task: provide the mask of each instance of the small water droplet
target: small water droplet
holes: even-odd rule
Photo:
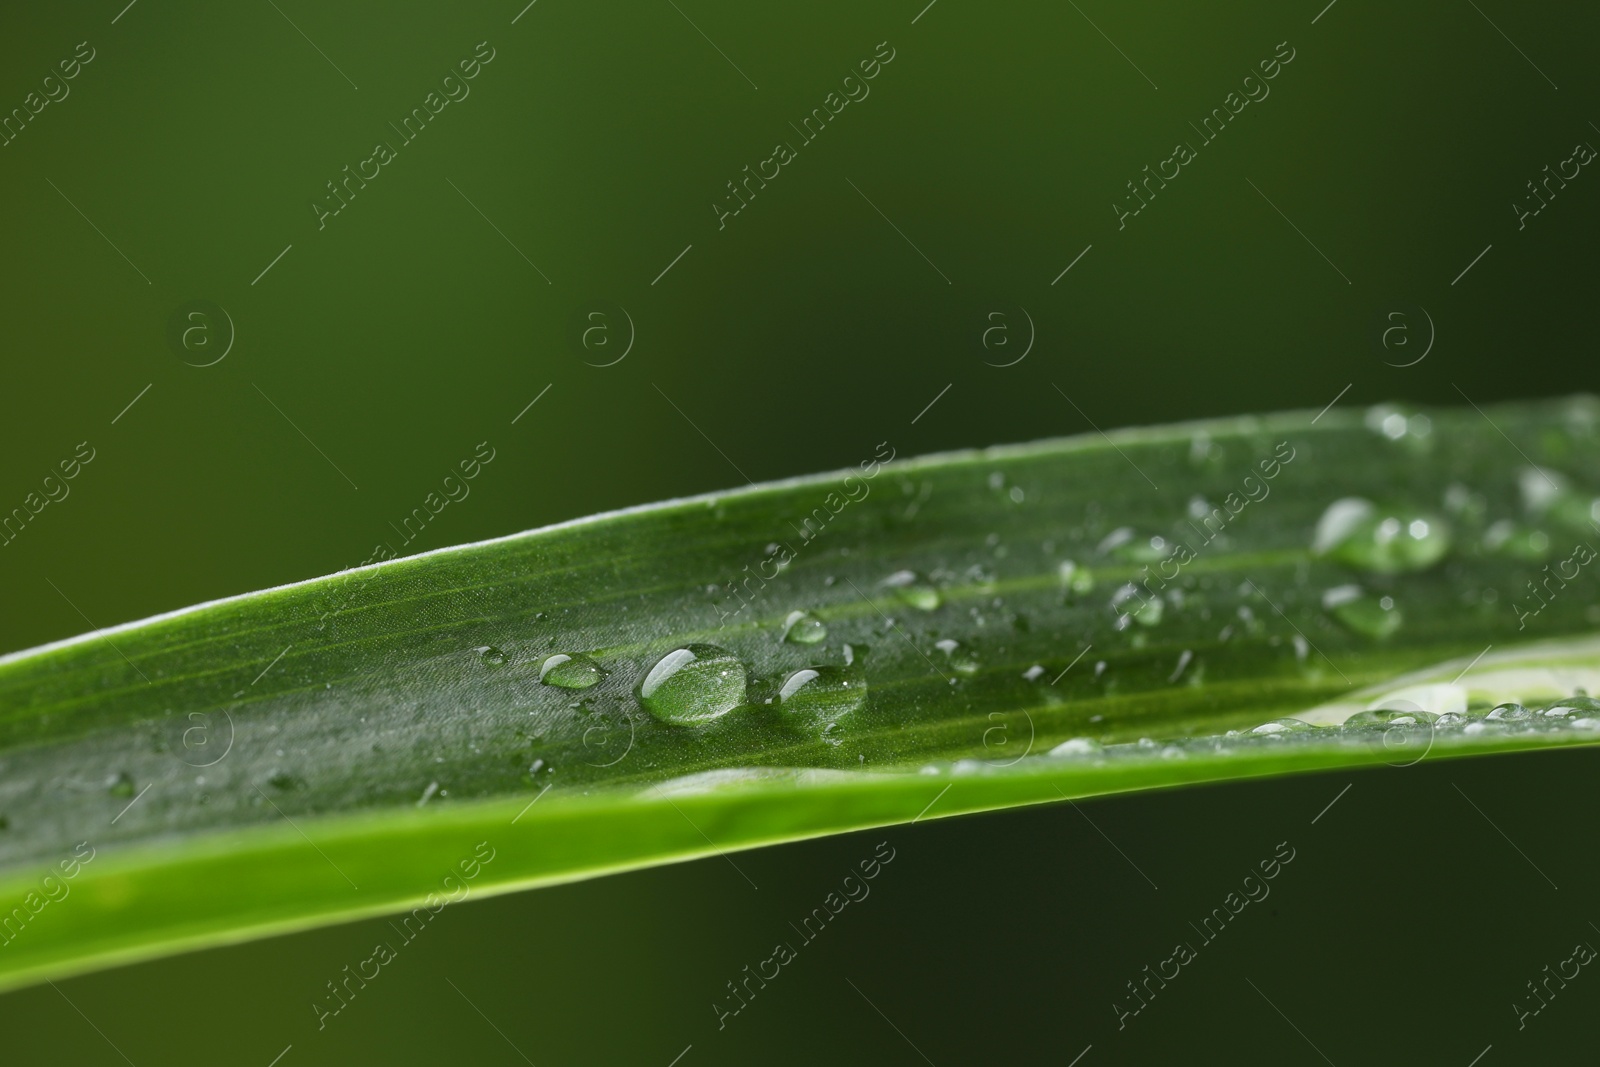
[[[1109,605],[1118,613],[1117,628],[1125,629],[1130,620],[1135,620],[1144,626],[1154,626],[1160,622],[1164,613],[1164,603],[1160,596],[1150,596],[1133,583],[1126,583],[1113,594]]]
[[[506,661],[506,656],[504,652],[493,646],[481,646],[474,649],[480,660],[485,666],[496,667],[503,665]]]
[[[1571,492],[1570,484],[1565,476],[1558,472],[1535,466],[1522,468],[1518,475],[1518,485],[1524,508],[1533,515],[1543,515],[1564,496]]]
[[[1131,527],[1119,527],[1103,538],[1096,548],[1098,552],[1110,555],[1119,560],[1137,564],[1154,563],[1166,558],[1172,550],[1166,539],[1158,535],[1147,537],[1140,535]]]
[[[967,568],[963,575],[964,581],[968,584],[974,586],[981,592],[993,592],[997,584],[998,579],[994,569],[979,562]]]
[[[867,695],[867,682],[863,673],[854,669],[829,666],[812,666],[793,672],[784,682],[777,695],[783,712],[832,727],[841,717],[863,707]]]
[[[584,689],[595,686],[607,673],[586,655],[572,655],[557,653],[545,659],[540,670],[540,681],[547,685],[568,689]]]
[[[1313,537],[1312,550],[1315,555],[1330,557],[1353,567],[1379,574],[1394,574],[1424,570],[1440,561],[1451,550],[1451,531],[1443,518],[1419,509],[1396,507],[1381,508],[1364,498],[1347,497],[1330,504],[1319,520]]]
[[[1042,665],[1034,664],[1023,673],[1022,677],[1030,682],[1035,681],[1045,673],[1045,669]]]
[[[802,610],[794,610],[784,619],[782,639],[789,642],[806,645],[816,644],[825,640],[828,632],[825,624],[809,612]]]
[[[1401,625],[1404,617],[1390,596],[1374,597],[1357,585],[1344,585],[1327,590],[1322,597],[1323,608],[1354,632],[1376,639],[1383,639],[1393,634]]]
[[[934,646],[946,655],[950,668],[960,675],[970,676],[977,674],[980,668],[980,662],[971,649],[954,639],[941,639]]]
[[[1487,551],[1526,562],[1537,562],[1545,559],[1549,556],[1550,538],[1546,532],[1520,524],[1508,519],[1503,519],[1491,524],[1483,533],[1482,544]]]
[[[1089,569],[1071,560],[1064,560],[1058,566],[1058,575],[1065,591],[1072,594],[1083,594],[1093,590],[1094,580]]]
[[[651,668],[639,686],[638,698],[642,706],[659,721],[675,724],[692,724],[710,721],[743,704],[746,698],[747,674],[744,664],[728,650],[708,644],[691,644],[666,654]]]
[[[880,583],[884,587],[891,590],[904,603],[919,610],[930,612],[936,610],[942,603],[942,597],[937,588],[926,578],[910,570],[902,570],[894,573]]]
[[[1090,756],[1102,754],[1104,750],[1103,746],[1096,740],[1086,737],[1076,737],[1061,743],[1050,750],[1048,754],[1057,757]]]

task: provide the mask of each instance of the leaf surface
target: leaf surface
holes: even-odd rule
[[[1600,733],[1600,651],[1595,616],[1600,404],[1579,398],[1474,411],[1332,410],[1127,431],[887,463],[892,445],[869,446],[853,470],[638,508],[219,601],[0,659],[0,988],[205,945],[846,830],[1143,788],[1592,742]],[[1534,710],[1488,715],[1507,700]]]

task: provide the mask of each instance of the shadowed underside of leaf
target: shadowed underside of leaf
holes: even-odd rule
[[[1305,770],[1583,743],[1599,735],[1600,646],[1593,638],[1600,405],[1586,398],[1477,411],[1288,413],[883,463],[893,446],[868,447],[854,470],[640,508],[221,601],[0,659],[0,987],[197,946],[409,908],[460,883],[462,861],[477,857],[474,890],[501,891],[844,830],[1112,792]],[[1505,700],[1536,712],[1486,713]]]

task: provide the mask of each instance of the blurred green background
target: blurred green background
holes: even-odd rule
[[[85,440],[95,460],[0,551],[0,649],[13,650],[199,601],[334,571],[387,547],[405,554],[680,495],[846,465],[887,439],[901,455],[1211,415],[1392,400],[1455,404],[1593,390],[1594,250],[1600,182],[1585,165],[1538,213],[1528,184],[1600,138],[1592,48],[1600,9],[1445,0],[1395,9],[1352,0],[1219,5],[731,4],[727,2],[344,4],[97,2],[10,11],[0,38],[0,113],[14,114],[0,158],[8,234],[0,264],[6,419],[0,422],[0,513],[19,506]],[[1587,831],[1596,756],[1579,752],[1130,798],[951,821],[741,856],[756,892],[719,859],[465,905],[320,1033],[308,1003],[385,933],[381,920],[142,965],[0,997],[9,1062],[263,1064],[430,1062],[537,1063],[1035,1063],[1102,1062],[1463,1063],[1545,1062],[1589,1047],[1582,1018],[1600,996],[1580,979],[1521,1031],[1508,1003],[1586,937],[1600,872]],[[721,1032],[708,1005],[883,838],[899,851],[867,902]],[[1282,840],[1299,851],[1271,896],[1120,1032],[1110,1004]],[[395,528],[482,441],[495,462],[409,545]],[[810,143],[794,128],[869,57],[894,55]],[[1197,156],[1120,230],[1116,204],[1181,142]],[[1294,55],[1210,143],[1194,129],[1269,58]],[[796,156],[721,227],[714,207],[782,141]],[[382,140],[395,157],[319,226],[317,203]],[[433,93],[438,111],[409,143],[394,128]],[[459,62],[491,57],[462,83]]]

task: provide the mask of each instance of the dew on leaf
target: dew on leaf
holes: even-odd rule
[[[782,640],[793,643],[807,645],[819,643],[826,639],[828,633],[826,625],[809,611],[796,610],[789,613],[783,622]]]
[[[1496,706],[1485,716],[1486,720],[1496,722],[1526,722],[1532,719],[1532,712],[1520,703],[1508,702]]]
[[[971,649],[955,639],[946,638],[936,642],[935,647],[945,654],[951,669],[959,674],[969,676],[977,674],[980,668],[979,659]]]
[[[1072,594],[1082,594],[1091,591],[1094,586],[1094,579],[1089,569],[1071,560],[1064,560],[1058,564],[1058,575],[1062,586],[1065,591]]]
[[[605,671],[590,658],[582,654],[572,655],[557,653],[546,658],[540,668],[540,681],[547,685],[568,689],[584,689],[594,686],[604,677]]]
[[[1423,570],[1440,561],[1450,550],[1453,541],[1445,519],[1420,509],[1401,507],[1380,507],[1363,498],[1347,497],[1330,504],[1319,520],[1313,537],[1312,550],[1315,555],[1328,557],[1356,568],[1378,574],[1396,574]]]
[[[897,598],[907,605],[922,611],[930,612],[936,610],[942,603],[942,596],[936,587],[926,578],[912,570],[900,570],[885,578],[880,584],[894,593]]]
[[[1103,746],[1096,740],[1086,737],[1076,737],[1061,743],[1050,750],[1048,754],[1055,757],[1077,757],[1098,755],[1104,752]]]
[[[669,652],[653,666],[639,685],[638,698],[642,706],[659,721],[675,724],[692,724],[710,721],[743,704],[746,698],[747,672],[743,663],[729,651],[710,644],[691,644]]]
[[[1385,708],[1355,712],[1345,720],[1345,726],[1430,725],[1437,719],[1436,715],[1417,708],[1403,709]]]
[[[1250,733],[1258,735],[1273,735],[1294,732],[1301,732],[1315,729],[1311,725],[1297,718],[1287,717],[1269,721],[1253,728]]]
[[[1374,597],[1360,586],[1351,584],[1328,589],[1322,596],[1322,606],[1337,620],[1356,633],[1375,639],[1386,638],[1398,630],[1403,620],[1402,614],[1390,596]]]
[[[864,674],[859,670],[829,666],[812,666],[791,673],[780,688],[778,698],[783,712],[820,724],[834,724],[841,717],[862,707],[867,697],[867,683]]]

